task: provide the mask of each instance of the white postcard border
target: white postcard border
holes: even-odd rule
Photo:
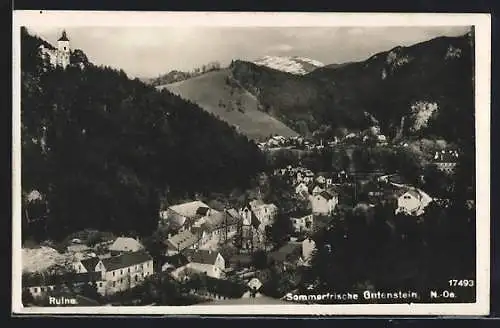
[[[491,18],[490,14],[450,14],[404,13],[265,13],[139,12],[41,11],[13,11],[13,148],[12,165],[13,169],[12,204],[13,208],[12,269],[12,312],[16,314],[34,314],[147,315],[173,314],[178,315],[378,315],[487,315],[489,311],[490,281],[490,98]],[[475,26],[476,83],[475,87],[476,123],[476,159],[477,265],[477,288],[476,303],[465,304],[371,304],[301,305],[297,304],[275,305],[216,305],[121,307],[37,307],[23,308],[21,301],[22,248],[21,243],[21,155],[20,114],[20,26],[124,26],[246,26],[265,27],[278,26],[297,27],[312,26],[316,27],[349,26],[364,27],[389,26]]]

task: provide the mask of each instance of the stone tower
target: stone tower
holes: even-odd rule
[[[61,36],[58,40],[57,45],[57,66],[60,66],[64,69],[69,65],[70,61],[70,43],[65,31],[63,31]]]

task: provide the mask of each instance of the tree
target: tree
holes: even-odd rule
[[[268,263],[267,260],[267,254],[265,251],[259,250],[252,254],[252,262],[254,267],[259,270],[267,268]]]
[[[23,289],[22,294],[22,300],[23,306],[29,306],[34,303],[34,298],[29,289]]]
[[[232,257],[238,253],[238,248],[237,248],[233,245],[230,243],[228,243],[223,245],[219,248],[219,252],[223,258],[227,261],[228,260]]]
[[[80,63],[86,66],[89,65],[89,61],[88,58],[84,52],[80,49],[76,49],[72,51],[70,55],[70,62],[72,65],[76,64],[80,64]]]
[[[278,247],[288,241],[293,231],[293,225],[291,221],[289,216],[286,214],[279,208],[274,222],[271,226],[269,232],[269,236],[272,243],[277,247]]]
[[[88,228],[117,233],[136,231],[142,236],[150,235],[157,227],[160,202],[168,186],[169,201],[194,193],[227,192],[237,187],[247,188],[255,174],[265,168],[265,158],[256,145],[214,116],[204,111],[200,107],[166,91],[160,91],[135,79],[129,79],[125,73],[108,67],[88,65],[82,69],[70,65],[66,70],[47,66],[39,51],[39,45],[51,46],[23,30],[21,43],[22,61],[22,119],[23,191],[35,188],[45,195],[49,215],[39,238],[61,240],[72,232]]]
[[[82,296],[87,297],[94,300],[99,301],[100,301],[101,297],[101,296],[98,291],[97,286],[98,285],[94,282],[90,282],[88,283],[83,285],[82,291],[81,292]]]
[[[145,248],[148,252],[153,258],[155,263],[158,263],[158,261],[165,253],[166,249],[165,240],[168,238],[165,232],[160,230],[156,230],[151,236],[144,238],[143,243]],[[157,264],[156,266],[158,269],[159,267]]]
[[[424,182],[422,188],[428,193],[434,197],[447,198],[450,194],[448,189],[452,184],[451,178],[437,168],[436,165],[428,165],[424,170],[423,174]]]

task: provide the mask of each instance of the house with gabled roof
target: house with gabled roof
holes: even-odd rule
[[[319,194],[325,190],[321,185],[317,184],[313,185],[312,185],[309,190],[309,193],[314,196]]]
[[[78,273],[97,272],[96,267],[100,260],[98,257],[92,257],[90,258],[84,259],[73,263],[73,269]]]
[[[132,288],[143,282],[147,277],[153,275],[154,271],[153,264],[153,259],[146,251],[140,251],[138,252],[124,253],[120,255],[102,259],[100,261],[97,265],[95,270],[102,273],[102,276],[105,283],[104,288],[106,294],[111,294]]]
[[[263,230],[267,226],[272,224],[277,213],[278,209],[276,205],[271,203],[267,204],[260,200],[254,200],[249,203],[250,209],[252,210],[259,221],[261,226],[259,227]]]
[[[312,212],[315,215],[331,215],[334,211],[338,202],[338,194],[333,191],[327,191],[325,190],[315,195],[311,195],[309,199],[311,204]]]
[[[432,198],[424,192],[418,189],[414,188],[405,188],[398,191],[397,206],[395,213],[397,214],[400,213],[417,216],[423,214],[425,208],[432,200]]]
[[[136,252],[141,250],[145,247],[137,240],[133,238],[129,237],[119,237],[110,245],[109,250],[112,255],[117,255],[124,252]]]
[[[175,227],[178,231],[187,230],[191,228],[197,220],[205,216],[210,212],[211,208],[206,204],[198,200],[170,206],[165,210],[160,212],[160,219],[159,226],[166,226]]]
[[[147,277],[153,274],[154,270],[152,257],[145,251],[141,250],[136,252],[128,252],[115,256],[104,258],[93,257],[73,263],[73,267],[78,274],[82,274],[99,273],[101,279],[97,283],[97,287],[99,292],[104,295],[108,295],[131,288],[139,284]]]
[[[213,278],[220,278],[223,276],[225,268],[225,260],[219,252],[210,250],[192,250],[186,252],[185,255],[189,263],[185,266],[189,269],[206,275]]]
[[[298,233],[308,232],[312,231],[314,223],[314,217],[311,211],[303,210],[305,211],[298,211],[290,214],[290,219],[292,223],[295,232]]]
[[[170,256],[183,251],[187,249],[196,249],[199,245],[199,237],[188,230],[184,230],[172,236],[164,242],[167,248],[165,255]]]

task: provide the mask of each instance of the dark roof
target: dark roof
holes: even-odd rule
[[[195,235],[188,230],[184,230],[165,241],[165,243],[169,249],[176,250],[183,250],[195,244],[198,240],[198,236]]]
[[[176,267],[181,267],[185,265],[189,262],[184,254],[180,253],[179,253],[172,256],[165,256],[160,259],[162,266],[166,263],[170,264]]]
[[[332,199],[334,197],[333,192],[329,191],[324,191],[319,194],[324,198],[328,200]]]
[[[66,31],[63,31],[61,37],[57,40],[60,41],[69,41],[68,37],[67,39]]]
[[[102,262],[107,271],[115,270],[139,264],[152,260],[152,257],[148,253],[143,251],[138,251],[140,252],[125,253],[121,255],[103,259]]]
[[[251,213],[251,225],[255,228],[257,229],[260,225],[261,222],[260,221],[255,214],[250,205],[251,204],[247,204],[244,208],[244,209],[248,209]]]
[[[98,281],[102,280],[102,276],[101,272],[90,272],[86,273],[71,273],[56,275],[48,275],[44,276],[40,274],[38,274],[23,276],[23,280],[22,283],[23,287],[47,286],[50,285],[58,285],[70,283],[85,283]]]
[[[197,215],[201,215],[206,216],[210,209],[209,207],[199,207],[196,212]]]
[[[92,272],[95,271],[95,268],[98,263],[99,263],[100,259],[97,257],[93,257],[81,261],[82,264],[88,272]]]
[[[301,209],[302,210],[297,210],[293,212],[289,213],[289,217],[294,218],[301,218],[312,214],[311,210]]]
[[[232,208],[226,211],[227,215],[227,225],[232,225],[236,224],[240,222],[241,218],[237,211],[234,209]]]
[[[278,249],[278,250],[271,253],[270,254],[271,259],[272,259],[278,262],[283,262],[290,259],[289,256],[294,255],[298,260],[298,257],[300,257],[302,245],[301,243],[291,242],[290,242]]]
[[[308,186],[308,190],[310,194],[312,194],[314,189],[317,187],[321,189],[321,190],[325,190],[324,189],[321,185],[317,183],[313,183]]]
[[[184,253],[190,262],[205,264],[214,264],[216,260],[219,253],[219,252],[215,251],[205,250],[189,250]]]

